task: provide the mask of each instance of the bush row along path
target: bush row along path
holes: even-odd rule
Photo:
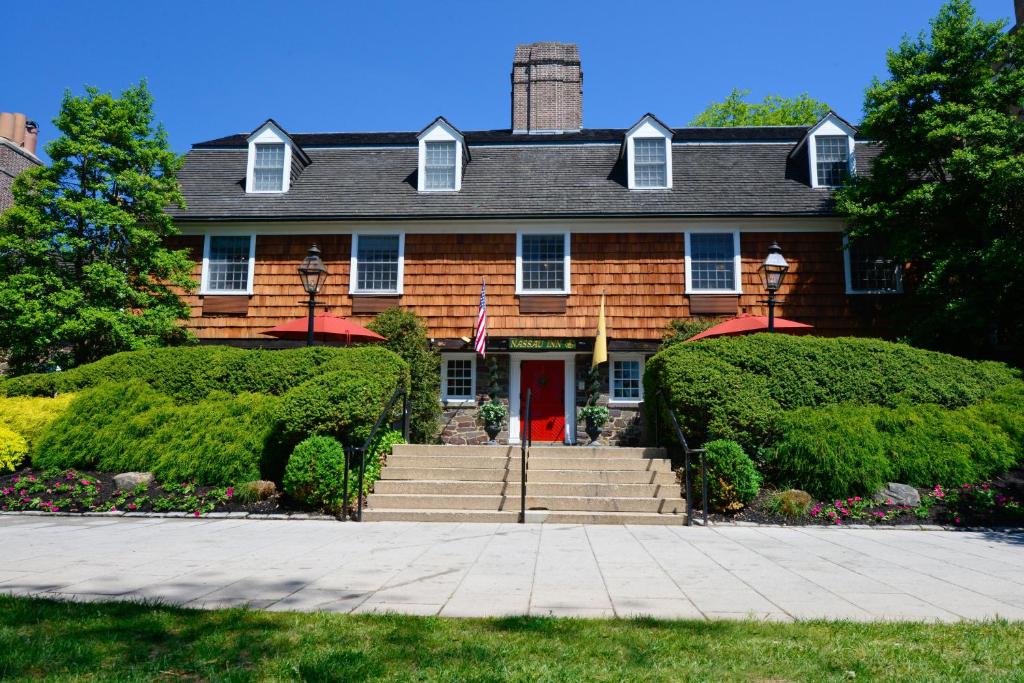
[[[391,523],[148,518],[127,519],[0,516],[0,592],[88,600],[156,600],[193,607],[214,608],[242,605],[273,610],[409,613],[453,616],[554,615],[601,617],[645,615],[667,618],[755,618],[772,620],[819,619],[947,621],[996,618],[1024,621],[1024,535],[1002,533],[804,528],[692,527]]]

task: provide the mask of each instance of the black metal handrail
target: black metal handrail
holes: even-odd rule
[[[363,492],[366,464],[366,456],[385,421],[391,414],[398,399],[402,397],[402,426],[403,440],[409,442],[410,412],[409,394],[403,386],[399,385],[394,391],[386,406],[379,416],[363,444],[346,450],[344,483],[343,520],[348,510],[349,491],[348,482],[350,462],[349,451],[353,450],[359,453],[359,464],[356,521],[362,521],[363,501]]]
[[[686,512],[686,525],[691,527],[693,518],[692,491],[691,456],[699,455],[702,490],[702,524],[707,527],[708,519],[708,487],[706,461],[706,453],[704,448],[690,448],[675,413],[671,407],[664,392],[660,392],[660,398],[670,419],[676,437],[684,453],[684,469]]]
[[[526,394],[525,408],[523,418],[521,440],[521,473],[520,510],[519,523],[525,523],[526,519],[527,470],[528,466],[529,449],[532,445],[532,390],[528,388]]]

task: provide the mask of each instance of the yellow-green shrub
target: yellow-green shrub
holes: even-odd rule
[[[10,429],[0,425],[0,472],[14,471],[23,461],[28,452],[28,445],[25,439],[17,433]]]
[[[4,427],[21,436],[27,442],[29,449],[48,424],[63,414],[74,397],[74,394],[66,394],[55,398],[19,397],[0,398],[0,427]]]

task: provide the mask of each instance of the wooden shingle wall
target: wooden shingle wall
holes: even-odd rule
[[[515,234],[411,234],[405,240],[404,293],[399,303],[426,319],[433,338],[471,337],[478,308],[481,278],[487,276],[490,336],[533,336],[588,337],[594,333],[602,290],[606,295],[609,336],[616,339],[659,339],[671,319],[689,316],[689,299],[684,292],[683,233],[573,234],[571,246],[571,289],[564,314],[521,314],[515,291]],[[296,270],[311,243],[319,243],[330,274],[320,299],[331,312],[366,324],[371,315],[352,315],[352,299],[348,293],[351,238],[347,235],[257,236],[254,292],[245,315],[204,315],[201,297],[192,294],[193,317],[188,324],[201,339],[266,339],[259,332],[307,313]],[[745,233],[741,235],[744,293],[738,297],[736,312],[766,313],[763,290],[757,270],[772,241],[778,239],[791,268],[776,314],[815,325],[819,333],[831,335],[864,332],[860,319],[853,314],[856,298],[845,295],[841,236],[837,233]],[[194,275],[198,281],[203,237],[177,237],[174,245],[191,249],[197,264]]]

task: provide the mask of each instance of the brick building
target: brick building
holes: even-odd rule
[[[488,357],[496,360],[511,418],[503,440],[517,442],[521,426],[521,396],[528,385],[534,391],[534,439],[576,443],[577,423],[602,293],[606,295],[610,362],[603,365],[603,391],[615,418],[606,438],[620,444],[637,442],[642,431],[642,368],[672,319],[765,312],[758,267],[777,240],[791,266],[778,314],[813,325],[820,334],[877,334],[876,315],[901,288],[901,268],[874,244],[846,248],[843,221],[833,211],[833,188],[868,166],[874,151],[850,123],[832,112],[811,127],[679,128],[647,113],[626,129],[583,128],[581,65],[576,45],[536,43],[516,47],[511,74],[511,127],[501,130],[463,131],[441,116],[416,133],[291,133],[271,119],[250,132],[194,144],[180,176],[188,208],[175,211],[182,246],[193,250],[200,289],[190,300],[194,313],[188,325],[204,342],[271,345],[261,331],[306,313],[296,269],[311,244],[318,244],[331,274],[319,299],[334,313],[365,322],[382,309],[396,305],[422,315],[443,358],[444,440],[453,443],[478,443],[485,439],[474,412],[487,387],[487,368],[471,345],[482,281],[486,277],[490,319]]]
[[[3,112],[0,115],[0,212],[13,204],[12,187],[14,178],[28,168],[42,165],[41,161],[35,154],[38,136],[38,127],[35,122],[26,120],[24,114]]]

